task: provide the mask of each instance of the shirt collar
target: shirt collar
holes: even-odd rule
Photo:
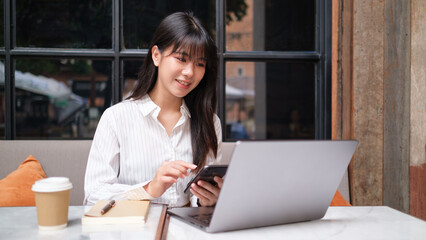
[[[151,99],[147,93],[146,95],[142,97],[139,101],[139,108],[143,115],[145,117],[158,108],[159,110],[159,106],[156,105]]]
[[[140,99],[139,108],[143,115],[145,117],[151,113],[155,110],[160,108],[159,106],[155,104],[149,96],[147,93],[145,96],[144,96]],[[183,115],[188,117],[191,118],[191,115],[187,106],[184,100],[183,100],[181,105],[180,110]]]
[[[186,104],[184,98],[182,101],[182,104],[180,108],[181,110],[182,115],[186,116],[190,118],[191,118],[191,115],[189,110]]]

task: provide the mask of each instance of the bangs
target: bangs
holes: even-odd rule
[[[207,54],[209,45],[208,42],[203,39],[203,37],[192,34],[193,35],[189,35],[184,38],[177,41],[173,48],[172,52],[182,52],[187,53],[189,57],[193,59],[197,59],[200,58],[206,60],[207,62],[208,58]]]

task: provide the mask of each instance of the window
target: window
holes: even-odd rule
[[[71,58],[51,59],[29,58],[17,58],[15,74],[15,99],[16,139],[23,139],[33,138],[44,139],[77,138],[92,138],[102,112],[111,105],[111,62],[104,60],[80,59]]]
[[[216,17],[216,4],[214,0],[174,0],[176,1],[160,0],[151,1],[149,0],[123,0],[123,47],[126,49],[146,49],[150,42],[157,26],[163,18],[172,13],[178,11],[192,11],[197,17],[201,19],[206,26],[211,32],[215,33]]]
[[[204,22],[215,38],[218,46],[219,67],[218,96],[218,114],[222,122],[224,141],[242,139],[321,139],[330,138],[330,108],[331,0],[302,1],[278,0],[179,0],[175,1],[159,0],[104,0],[100,1],[74,0],[50,1],[0,0],[0,70],[0,127],[0,137],[7,139],[88,139],[92,138],[100,117],[106,108],[128,97],[137,80],[137,75],[147,51],[147,47],[158,24],[168,14],[178,11],[191,11]]]
[[[5,98],[4,85],[5,81],[4,70],[4,60],[2,59],[0,59],[0,139],[4,139],[5,137]]]
[[[4,7],[5,3],[4,5],[4,0],[0,0],[0,47],[4,47]]]
[[[235,66],[244,66],[247,70],[247,75],[241,76],[227,73],[225,90],[226,100],[226,125],[225,138],[230,140],[243,139],[315,139],[315,64],[311,62],[301,62],[297,63],[281,61],[270,61],[240,62],[226,61],[226,70],[232,73]]]
[[[143,63],[143,60],[127,60],[122,63],[123,65],[123,80],[122,95],[122,99],[126,99],[131,95],[132,91],[136,85],[137,83],[137,78],[139,71],[139,70]]]
[[[33,47],[56,48],[95,48],[112,49],[112,23],[111,19],[112,13],[112,0],[92,1],[76,0],[50,1],[36,0],[34,1],[16,0],[16,47]]]
[[[245,1],[228,1],[226,7],[240,6],[237,12],[226,11],[225,32],[225,37],[219,44],[224,45],[224,53],[221,58],[225,74],[220,74],[222,87],[222,101],[219,105],[224,121],[224,140],[251,139],[319,139],[330,138],[330,78],[327,74],[330,68],[330,39],[327,25],[332,23],[327,15],[331,8],[331,1],[317,1],[247,0]]]

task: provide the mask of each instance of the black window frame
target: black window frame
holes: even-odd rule
[[[226,30],[225,21],[226,7],[225,0],[216,0],[216,39],[218,47],[218,114],[223,127],[225,123],[225,107],[226,101],[225,91],[226,71],[225,66],[227,61],[265,61],[276,60],[292,62],[303,61],[314,62],[316,67],[315,88],[315,139],[331,139],[331,34],[332,0],[316,0],[315,47],[315,51],[226,51]],[[0,58],[4,60],[5,72],[5,140],[16,140],[15,103],[15,82],[14,78],[15,62],[17,58],[33,57],[44,58],[68,58],[112,60],[112,104],[122,101],[123,75],[123,61],[128,60],[141,60],[147,55],[148,49],[120,49],[122,39],[120,37],[123,30],[123,0],[112,0],[112,44],[111,49],[81,49],[47,48],[36,48],[16,47],[16,36],[14,27],[15,1],[11,0],[4,0],[4,48],[0,47]],[[225,128],[222,128],[223,138],[225,137]]]

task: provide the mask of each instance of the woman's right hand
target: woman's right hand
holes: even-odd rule
[[[177,182],[178,178],[186,178],[189,174],[188,170],[192,170],[198,167],[194,164],[180,160],[175,160],[177,161],[172,161],[164,162],[159,168],[153,180],[144,186],[145,191],[150,195],[155,198],[159,197],[172,185]]]

